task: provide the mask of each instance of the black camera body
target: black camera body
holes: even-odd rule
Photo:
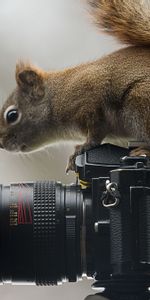
[[[38,285],[53,285],[59,282],[76,281],[84,274],[95,279],[94,288],[102,292],[101,295],[110,299],[134,299],[138,300],[149,299],[150,275],[150,162],[148,157],[129,157],[130,150],[109,144],[105,144],[88,151],[77,157],[76,164],[77,184],[65,185],[58,182],[50,181],[16,183],[4,186],[0,184],[0,282],[5,283],[34,283]]]
[[[104,288],[103,295],[116,299],[122,295],[126,299],[149,299],[150,273],[150,165],[148,157],[129,157],[129,153],[130,149],[121,148],[113,145],[105,144],[96,149],[91,150],[78,157],[76,161],[77,171],[82,184],[91,189],[92,197],[93,226],[94,230],[92,236],[94,237],[92,259],[94,263],[95,277],[96,281],[93,286],[100,289]]]

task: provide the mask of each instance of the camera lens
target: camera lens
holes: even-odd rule
[[[70,185],[66,186],[56,182],[50,181],[42,181],[44,182],[26,183],[22,183],[12,184],[8,186],[4,186],[0,185],[0,279],[1,283],[13,283],[17,284],[21,283],[43,285],[53,285],[65,281],[76,281],[84,273],[91,275],[91,248],[88,241],[91,239],[91,224],[92,220],[91,213],[91,198],[89,194],[83,192],[78,185]]]

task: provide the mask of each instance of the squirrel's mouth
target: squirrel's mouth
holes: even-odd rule
[[[28,152],[30,151],[28,145],[24,143],[20,145],[16,144],[18,143],[13,142],[13,143],[8,140],[4,140],[0,142],[0,149],[2,149],[12,152]]]
[[[0,149],[3,149],[4,148],[2,143],[0,143]]]
[[[20,147],[20,151],[23,152],[27,151],[28,147],[26,144],[22,144]]]

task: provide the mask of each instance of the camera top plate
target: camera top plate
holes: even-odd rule
[[[137,164],[138,163],[143,163],[143,165],[147,166],[149,159],[150,158],[142,156],[138,157],[130,157],[129,154],[133,147],[126,148],[120,147],[112,144],[106,143],[108,144],[103,144],[91,149],[80,155],[76,157],[76,173],[78,174],[80,181],[84,183],[83,184],[87,185],[91,182],[93,178],[104,177],[109,177],[110,173],[110,171],[121,167],[132,166]]]

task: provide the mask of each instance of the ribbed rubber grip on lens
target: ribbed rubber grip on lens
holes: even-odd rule
[[[71,279],[69,280],[72,281],[76,281],[77,271],[77,266],[76,249],[76,216],[66,216],[66,251],[67,261],[66,272],[67,278]]]
[[[34,185],[34,251],[35,265],[35,269],[36,285],[51,285],[56,284],[56,257],[55,259],[56,253],[56,228],[55,205],[55,182],[47,181],[37,182]]]

